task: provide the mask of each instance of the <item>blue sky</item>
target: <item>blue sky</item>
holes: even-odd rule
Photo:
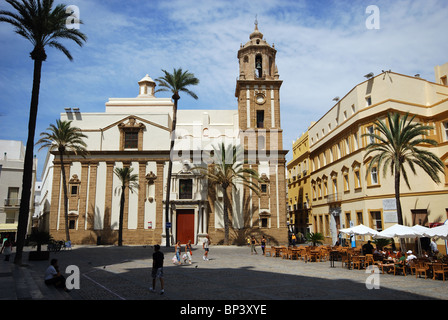
[[[411,75],[419,74],[428,81],[434,81],[434,67],[448,62],[448,45],[446,31],[448,27],[448,0],[405,0],[383,1],[373,0],[331,1],[305,0],[299,1],[189,0],[162,1],[148,0],[67,0],[65,4],[78,6],[83,24],[80,29],[89,37],[87,44],[82,48],[65,41],[75,59],[72,63],[61,53],[51,48],[47,50],[48,57],[43,68],[36,137],[58,118],[65,107],[79,107],[82,112],[103,112],[110,97],[135,97],[138,93],[137,82],[147,74],[154,79],[162,75],[161,69],[171,70],[180,67],[194,73],[202,82],[192,90],[200,97],[196,100],[183,96],[180,101],[180,109],[237,109],[237,102],[234,96],[238,67],[237,53],[241,43],[245,44],[254,28],[255,15],[258,16],[259,28],[268,42],[275,44],[280,78],[284,81],[281,91],[282,126],[284,130],[284,148],[291,149],[293,140],[299,137],[308,127],[312,121],[316,121],[334,105],[333,98],[344,95],[359,83],[365,80],[364,75],[370,72],[377,74],[385,70]],[[33,65],[29,55],[31,44],[14,33],[12,27],[0,22],[0,139],[21,140],[26,143]],[[369,16],[365,9],[371,4],[379,7],[380,29],[368,29],[365,24]],[[40,177],[46,152],[35,150],[39,160],[38,177]],[[1,1],[0,9],[11,10],[8,4]],[[168,97],[166,93],[159,93],[158,97]]]

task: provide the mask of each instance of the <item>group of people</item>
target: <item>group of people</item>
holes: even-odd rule
[[[191,240],[189,240],[185,246],[185,252],[182,256],[182,247],[181,242],[182,241],[178,240],[175,246],[175,255],[171,261],[175,264],[181,265],[183,260],[183,263],[187,263],[187,259],[190,266],[192,263],[192,254],[193,256]],[[204,251],[203,258],[204,262],[209,260],[208,256],[210,243],[210,238],[207,234],[202,243],[202,244]]]
[[[251,248],[251,255],[255,254],[259,254],[258,253],[256,250],[256,246],[257,244],[261,244],[262,254],[265,255],[266,241],[266,239],[264,235],[262,235],[260,242],[252,235],[247,241]]]
[[[152,285],[150,288],[150,292],[156,292],[155,288],[156,286],[157,279],[159,279],[161,287],[160,294],[164,294],[164,285],[163,268],[164,254],[160,250],[160,245],[155,245],[154,248],[153,258],[152,275]],[[185,246],[185,252],[182,258],[185,264],[188,259],[189,264],[192,264],[192,245],[190,239]],[[177,241],[175,248],[175,255],[173,258],[173,263],[178,264],[182,264],[181,259],[182,246],[180,241]],[[202,245],[204,250],[203,261],[209,261],[208,256],[210,245],[210,238],[208,234],[204,239]]]

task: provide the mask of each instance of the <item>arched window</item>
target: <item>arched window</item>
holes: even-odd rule
[[[263,74],[262,70],[263,60],[262,62],[262,57],[259,53],[257,56],[256,54],[255,64],[256,76],[259,78],[261,78]]]

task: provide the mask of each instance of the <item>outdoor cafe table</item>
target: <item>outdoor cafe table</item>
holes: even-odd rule
[[[310,253],[310,261],[314,261],[313,260],[317,262],[317,258],[320,252],[319,250],[311,250]]]
[[[331,252],[330,250],[330,267],[335,267],[334,265],[334,261],[337,261],[339,256],[340,252],[336,250],[332,250]]]
[[[279,257],[282,249],[286,247],[283,246],[274,246],[275,252],[274,257]]]
[[[297,247],[293,247],[291,248],[292,252],[292,256],[297,258],[298,260],[300,252],[301,249]]]

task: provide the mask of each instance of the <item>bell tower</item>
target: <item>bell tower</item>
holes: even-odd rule
[[[241,46],[238,52],[239,68],[239,77],[237,81],[235,95],[238,99],[239,123],[240,130],[252,130],[257,133],[265,133],[265,148],[269,150],[282,150],[282,132],[280,120],[280,99],[279,95],[282,82],[279,78],[277,67],[275,62],[277,52],[274,45],[270,45],[263,39],[263,35],[258,28],[258,22],[255,20],[255,29],[250,35],[249,40],[246,44]],[[257,143],[264,141],[257,141],[255,144],[251,143],[248,144],[244,143],[247,148],[264,148]],[[275,133],[278,137],[278,141],[271,141]]]
[[[276,62],[276,49],[264,40],[263,35],[258,28],[258,22],[255,20],[255,30],[250,34],[248,43],[241,45],[238,52],[239,68],[239,76],[237,80],[235,95],[238,100],[239,130],[239,140],[244,149],[246,163],[246,167],[256,170],[265,183],[260,183],[261,191],[259,196],[249,191],[245,192],[247,207],[252,227],[263,228],[263,232],[280,243],[287,243],[288,235],[286,221],[286,205],[285,156],[288,151],[282,149],[282,133],[280,117],[280,89],[283,82],[279,78]]]

